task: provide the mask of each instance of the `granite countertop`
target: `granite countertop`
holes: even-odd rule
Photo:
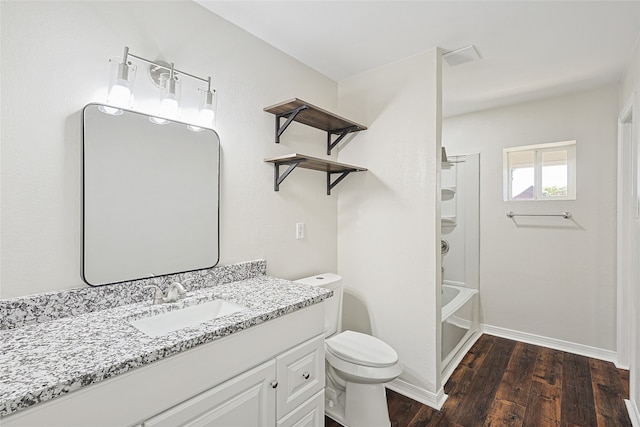
[[[210,342],[319,302],[333,295],[330,290],[302,285],[264,275],[189,291],[184,300],[152,306],[150,300],[48,321],[0,331],[0,418],[40,403],[129,371],[202,344]],[[217,298],[224,299],[246,307],[246,310],[153,338],[148,337],[127,321],[178,309]]]

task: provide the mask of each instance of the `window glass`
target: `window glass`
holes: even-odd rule
[[[566,149],[563,150],[549,151],[541,152],[541,159],[542,163],[541,167],[542,193],[544,197],[566,197],[568,194],[568,153]]]
[[[534,173],[535,151],[531,150],[527,151],[517,151],[509,153],[509,157],[511,184],[511,199],[516,200],[533,200],[535,192],[535,177]]]
[[[561,142],[533,145],[503,149],[504,201],[560,200],[575,200],[576,194],[576,141]]]

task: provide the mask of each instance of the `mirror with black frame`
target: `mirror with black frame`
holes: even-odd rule
[[[119,109],[99,104],[89,104],[83,110],[83,235],[82,278],[89,285],[96,286],[213,267],[219,261],[219,171],[220,147],[218,134],[210,129],[197,128],[177,121],[162,120],[137,112]]]

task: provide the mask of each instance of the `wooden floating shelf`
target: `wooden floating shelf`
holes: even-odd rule
[[[302,168],[320,171],[336,173],[348,171],[352,172],[359,171],[366,171],[367,169],[362,167],[345,164],[300,154],[294,153],[292,154],[277,157],[264,159],[265,162],[282,164],[287,163],[300,162],[299,165]]]
[[[297,167],[318,171],[326,172],[327,176],[327,195],[330,195],[331,190],[350,173],[357,172],[366,171],[366,168],[335,162],[300,154],[295,153],[288,155],[264,159],[265,162],[274,163],[274,191],[279,191],[279,186],[290,173]],[[279,167],[286,164],[288,167],[281,175]],[[332,182],[331,176],[339,173],[341,175]]]
[[[296,98],[268,107],[263,110],[276,116],[275,127],[275,143],[280,143],[280,137],[291,123],[295,121],[327,132],[327,154],[330,155],[332,150],[344,137],[350,133],[366,130],[367,127],[341,117],[297,98]],[[287,119],[284,124],[280,124],[282,117]],[[337,135],[338,139],[332,140],[332,135]]]

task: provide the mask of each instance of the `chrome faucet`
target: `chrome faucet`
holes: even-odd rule
[[[152,304],[156,305],[157,304],[161,304],[166,301],[162,290],[159,286],[155,285],[152,285],[146,286],[142,289],[154,289],[154,294]]]
[[[142,289],[153,289],[154,293],[153,297],[152,304],[159,304],[171,302],[176,302],[177,300],[185,298],[186,291],[182,284],[178,282],[173,282],[167,289],[166,296],[163,292],[161,288],[157,285],[153,284],[153,285],[146,286]]]
[[[167,295],[165,299],[166,302],[174,302],[185,297],[186,291],[182,284],[178,282],[174,282],[168,287],[167,291]]]

